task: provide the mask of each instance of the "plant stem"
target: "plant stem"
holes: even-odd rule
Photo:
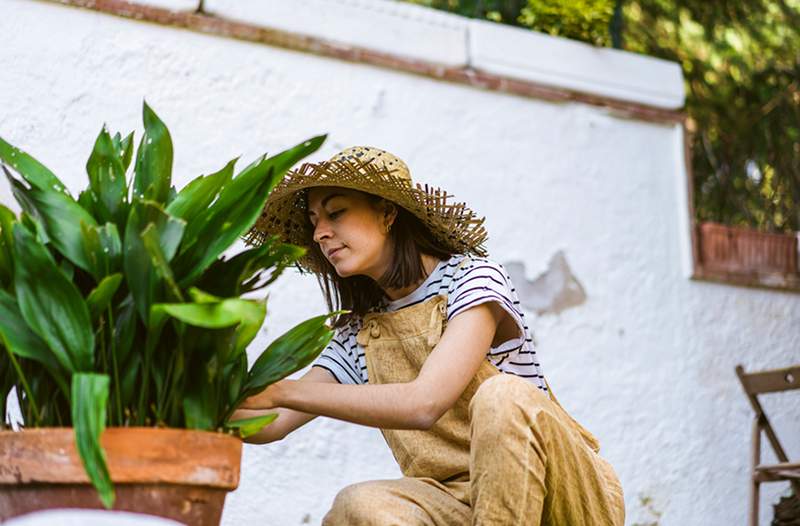
[[[23,386],[23,388],[26,393],[31,407],[33,411],[35,420],[37,425],[40,423],[41,419],[40,413],[27,381],[23,373],[19,364],[10,349],[6,348],[9,357],[18,375]]]
[[[117,410],[117,425],[122,425],[123,417],[121,402],[121,394],[117,360],[115,346],[115,333],[116,329],[113,318],[113,310],[109,304],[108,313],[110,332],[110,350],[112,362],[114,379],[114,389],[115,393],[114,397],[116,402]]]

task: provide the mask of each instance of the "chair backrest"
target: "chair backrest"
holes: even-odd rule
[[[779,369],[761,371],[750,373],[745,373],[741,365],[736,365],[736,371],[746,393],[754,395],[759,394],[785,391],[796,389],[800,389],[800,365]]]
[[[788,458],[769,421],[756,395],[760,394],[786,391],[800,388],[800,365],[779,369],[761,371],[750,373],[745,373],[742,365],[736,365],[736,372],[755,413],[757,425],[764,431],[779,461],[787,462]]]

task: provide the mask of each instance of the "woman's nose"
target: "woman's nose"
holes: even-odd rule
[[[320,219],[316,224],[314,228],[313,239],[314,242],[318,243],[325,237],[330,237],[330,229],[326,220]]]

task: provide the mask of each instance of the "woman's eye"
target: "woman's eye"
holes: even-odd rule
[[[332,218],[334,218],[340,215],[344,212],[344,208],[340,210],[334,211],[328,214]]]

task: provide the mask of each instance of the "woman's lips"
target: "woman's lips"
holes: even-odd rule
[[[329,258],[340,252],[341,250],[345,248],[346,247],[342,247],[335,249],[330,252],[329,252],[328,256]]]

